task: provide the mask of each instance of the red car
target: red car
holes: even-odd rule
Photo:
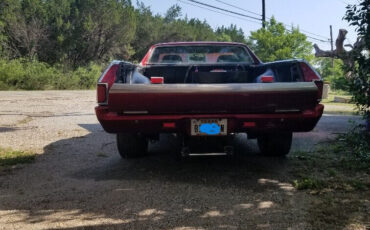
[[[281,156],[289,154],[293,132],[307,132],[313,129],[322,115],[324,106],[320,104],[323,82],[315,70],[305,60],[287,60],[268,63],[262,63],[246,45],[238,43],[212,42],[174,42],[157,44],[151,47],[138,66],[124,61],[113,61],[101,76],[97,86],[97,97],[98,105],[95,109],[98,120],[107,132],[117,134],[117,144],[120,155],[125,158],[137,157],[147,152],[148,141],[158,139],[160,133],[173,133],[179,141],[176,151],[184,155],[191,153],[218,151],[230,153],[234,152],[232,142],[234,134],[247,132],[248,138],[257,138],[258,145],[262,153],[270,155]]]

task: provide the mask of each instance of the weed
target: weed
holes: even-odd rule
[[[27,117],[19,121],[18,122],[19,125],[23,125],[28,123],[32,121],[34,119],[31,117],[27,116]]]
[[[327,170],[328,175],[332,177],[334,177],[338,174],[337,173],[334,169],[330,168]]]
[[[303,179],[298,179],[293,181],[293,185],[296,189],[300,190],[313,189],[322,189],[324,186],[324,182],[321,180],[314,178],[301,178]]]
[[[0,148],[0,166],[11,166],[13,165],[26,163],[30,163],[33,161],[34,161],[36,154],[28,152],[21,151],[17,151],[9,149]]]

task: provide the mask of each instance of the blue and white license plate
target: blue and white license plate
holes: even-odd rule
[[[227,135],[227,119],[191,119],[191,134],[192,136],[211,135]]]

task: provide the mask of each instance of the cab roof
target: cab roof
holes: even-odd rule
[[[237,45],[246,46],[245,44],[236,42],[225,42],[207,41],[194,41],[190,42],[172,42],[160,43],[153,45],[154,47],[167,46],[176,46],[181,45],[179,46],[192,45]]]

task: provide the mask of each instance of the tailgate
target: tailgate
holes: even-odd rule
[[[116,112],[122,114],[185,114],[190,113],[194,114],[231,113],[276,113],[299,112],[308,109],[314,108],[318,102],[318,88],[314,82],[293,82],[289,83],[261,83],[229,84],[124,84],[114,83],[109,92],[108,105],[110,111]]]

